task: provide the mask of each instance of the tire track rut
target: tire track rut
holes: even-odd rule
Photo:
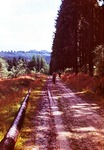
[[[47,86],[47,87],[43,92],[43,94],[42,99],[40,103],[40,106],[37,112],[34,123],[35,127],[35,138],[34,142],[35,146],[32,150],[104,150],[104,117],[98,114],[96,110],[101,109],[96,105],[98,104],[90,103],[90,104],[86,102],[77,96],[71,90],[66,88],[57,78],[57,80],[56,84],[51,83],[51,79],[50,77]]]

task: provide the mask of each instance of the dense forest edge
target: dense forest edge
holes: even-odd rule
[[[17,77],[21,75],[33,73],[38,72],[48,74],[49,70],[49,65],[44,58],[45,57],[43,57],[39,55],[35,56],[37,55],[33,55],[31,59],[30,60],[26,59],[25,59],[22,57],[14,57],[10,59],[8,58],[0,58],[0,78],[10,78]]]
[[[67,81],[71,83],[71,81],[75,79],[75,82],[72,83],[77,86],[77,82],[76,81],[75,76],[79,78],[79,74],[83,74],[82,79],[81,79],[83,84],[85,78],[83,77],[87,76],[91,77],[95,80],[97,81],[97,90],[99,89],[103,94],[104,92],[104,1],[101,6],[98,4],[102,1],[92,0],[80,0],[80,2],[79,2],[75,0],[69,2],[69,0],[63,0],[59,10],[57,14],[57,17],[55,21],[55,25],[56,31],[55,31],[53,40],[51,57],[50,66],[50,75],[54,72],[70,72],[68,73],[72,75],[65,75],[66,79],[65,81]],[[96,85],[92,85],[95,86],[96,88]],[[90,84],[90,82],[87,83]]]
[[[79,2],[75,0],[69,2],[68,0],[63,0],[62,3],[58,12],[56,21],[55,25],[56,31],[54,34],[52,49],[52,52],[50,66],[50,73],[60,70],[64,71],[67,67],[68,68],[73,72],[77,73],[82,72],[91,76],[95,75],[98,76],[104,76],[104,6],[99,6],[97,1],[95,0],[82,0]]]

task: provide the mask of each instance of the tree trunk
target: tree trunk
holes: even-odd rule
[[[88,61],[89,65],[89,75],[92,76],[93,76],[93,58],[94,44],[94,39],[93,35],[94,37],[93,28],[94,25],[93,20],[94,16],[93,15],[93,6],[91,2],[89,2],[90,7],[89,10],[90,11],[89,16],[89,24],[90,22],[89,31],[89,56],[88,54],[89,58],[88,57],[89,63]]]

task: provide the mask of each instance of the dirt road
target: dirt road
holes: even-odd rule
[[[38,111],[34,121],[35,129],[35,136],[36,134],[34,141],[35,146],[31,149],[34,150],[104,150],[104,118],[103,114],[99,114],[100,110],[99,106],[96,105],[98,104],[90,103],[90,104],[86,102],[77,96],[71,90],[67,88],[57,79],[56,84],[53,84],[50,77],[45,90],[43,91],[41,103],[40,103]]]

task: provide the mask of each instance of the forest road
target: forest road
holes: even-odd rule
[[[52,83],[52,79],[53,78],[49,77],[46,88],[44,90],[42,95],[42,99],[34,121],[35,129],[35,137],[34,141],[35,147],[31,150],[104,150],[104,113],[99,113],[100,111],[100,107],[93,103],[88,103],[79,97],[62,83],[60,81],[58,77],[55,85]]]

